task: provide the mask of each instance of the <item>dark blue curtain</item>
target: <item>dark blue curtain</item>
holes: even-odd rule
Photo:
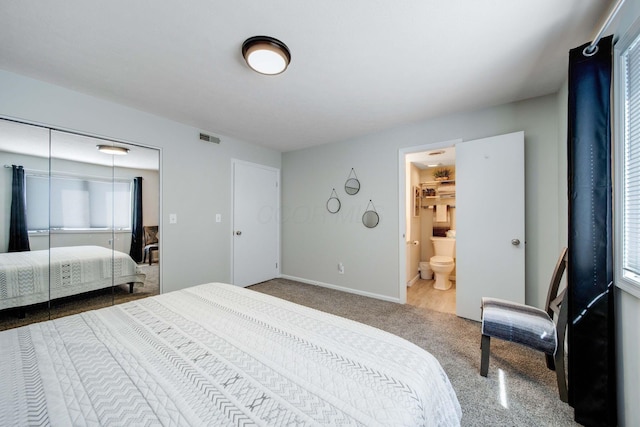
[[[585,55],[586,44],[570,51],[569,60],[568,148],[569,232],[568,281],[569,291],[569,323],[568,327],[569,347],[568,369],[569,377],[569,402],[575,409],[575,420],[586,426],[616,426],[615,326],[614,317],[612,227],[611,110],[610,106],[612,63],[612,36],[601,40],[594,55]]]
[[[143,232],[142,201],[142,177],[134,177],[132,220],[132,236],[130,250],[130,256],[137,262],[142,262],[143,236]]]
[[[26,191],[24,170],[22,166],[12,165],[13,172],[12,183],[12,195],[10,221],[10,234],[8,252],[30,251],[28,233],[26,211]]]

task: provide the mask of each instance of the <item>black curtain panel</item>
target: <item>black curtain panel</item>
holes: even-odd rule
[[[569,240],[568,275],[569,297],[569,324],[568,328],[569,346],[568,370],[569,376],[569,402],[575,408],[575,420],[586,426],[616,426],[615,327],[614,316],[612,228],[611,110],[610,105],[612,64],[612,36],[599,41],[596,52],[590,55],[585,50],[587,43],[570,51],[569,59],[568,142]]]
[[[24,170],[22,166],[12,165],[13,172],[12,183],[12,195],[10,219],[10,234],[8,252],[30,251],[28,233],[26,211],[26,190]]]
[[[136,177],[133,182],[134,186],[133,191],[132,227],[132,234],[130,250],[130,256],[137,262],[142,262],[143,236],[143,227],[142,204],[142,177]]]

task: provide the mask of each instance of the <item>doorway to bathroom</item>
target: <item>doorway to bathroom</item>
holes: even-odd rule
[[[407,268],[399,268],[399,302],[406,303],[414,291],[407,285],[414,285],[416,280],[421,280],[420,262],[429,262],[433,276],[433,288],[440,291],[435,295],[442,296],[452,275],[456,278],[450,289],[455,286],[455,315],[473,320],[480,320],[480,300],[484,295],[524,303],[525,239],[524,131],[467,141],[458,140],[399,149],[399,265]],[[436,180],[432,172],[431,181],[422,182],[420,169],[411,164],[410,154],[445,151],[450,147],[455,147],[453,178]],[[428,225],[423,232],[422,221],[431,220],[431,238],[422,238],[430,230]],[[434,229],[436,233],[445,233],[444,237],[433,235]],[[435,168],[446,169],[443,162]],[[431,294],[432,303],[437,304],[437,299]],[[446,192],[439,189],[447,185]],[[445,171],[437,174],[440,179]],[[440,222],[447,224],[438,228]],[[441,252],[437,253],[438,244]]]
[[[428,150],[406,154],[406,190],[408,197],[406,240],[407,244],[406,262],[407,304],[446,313],[456,314],[455,244],[456,224],[456,175],[455,146],[451,145]]]

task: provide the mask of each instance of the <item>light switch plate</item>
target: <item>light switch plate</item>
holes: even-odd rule
[[[169,214],[169,223],[172,224],[176,224],[177,222],[177,214],[173,213],[171,214]]]
[[[221,221],[221,214],[216,214],[215,219],[216,223],[220,223]]]

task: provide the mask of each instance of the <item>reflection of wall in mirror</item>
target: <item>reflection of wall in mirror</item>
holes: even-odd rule
[[[159,175],[157,171],[122,168],[115,168],[115,172],[109,167],[58,159],[52,159],[52,171],[57,172],[95,177],[104,177],[108,179],[115,175],[117,178],[132,179],[136,176],[143,176],[143,223],[148,224],[157,224],[159,220]],[[8,247],[11,200],[11,189],[12,173],[11,168],[6,168],[2,166],[14,164],[21,165],[27,170],[47,171],[49,167],[49,159],[12,153],[0,152],[0,189],[3,189],[0,198],[0,252],[6,252]],[[50,246],[65,246],[94,245],[110,247],[111,236],[109,232],[64,232],[60,233],[30,233],[31,250],[46,249]],[[129,231],[115,233],[113,248],[122,252],[129,253],[131,235]]]

